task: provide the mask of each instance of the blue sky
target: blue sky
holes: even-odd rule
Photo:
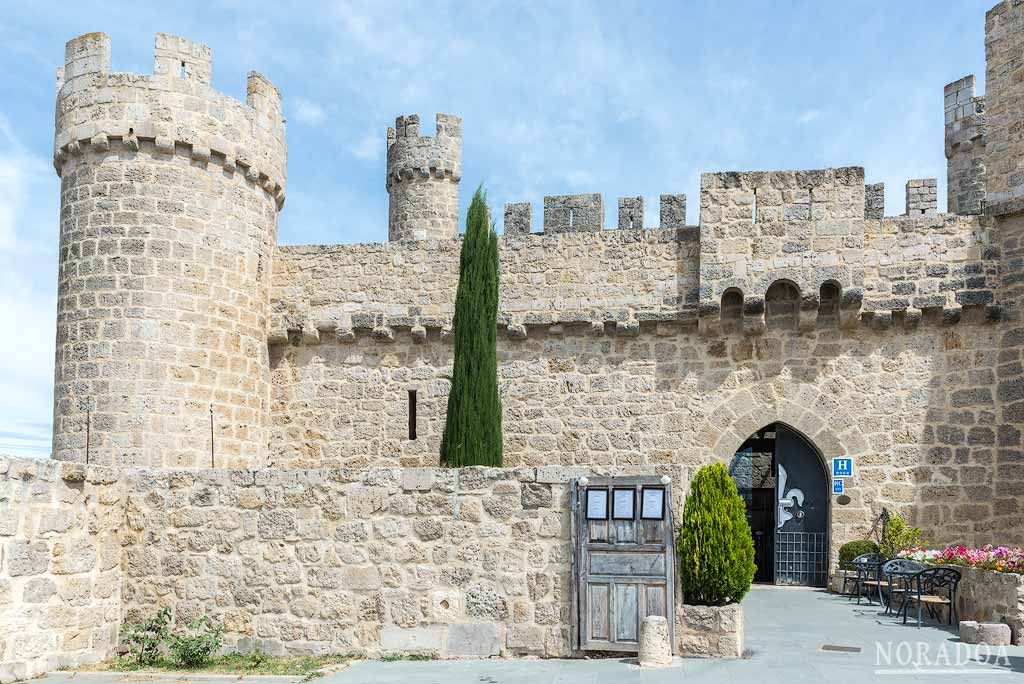
[[[6,2],[0,42],[0,243],[0,453],[48,456],[51,417],[59,184],[51,164],[55,68],[62,64],[64,42],[87,31],[104,31],[112,37],[112,69],[151,73],[153,36],[159,30],[205,42],[212,47],[214,87],[244,100],[246,71],[261,70],[284,94],[289,146],[288,193],[280,224],[281,243],[362,242],[386,240],[387,197],[384,185],[385,130],[398,114],[418,113],[430,132],[435,111],[463,116],[463,210],[475,185],[484,182],[497,217],[505,201],[533,201],[536,226],[543,194],[603,192],[607,226],[615,226],[616,197],[644,195],[648,225],[656,225],[659,193],[687,192],[690,224],[697,223],[699,175],[702,171],[809,168],[862,164],[869,182],[886,182],[888,215],[903,212],[903,185],[908,178],[939,177],[940,207],[945,207],[942,87],[967,73],[984,76],[983,22],[994,0],[949,2],[641,2],[474,2],[301,3],[230,0],[198,2],[68,2],[44,10],[40,2]]]

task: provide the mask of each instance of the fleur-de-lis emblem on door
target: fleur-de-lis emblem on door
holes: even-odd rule
[[[778,504],[778,516],[777,528],[782,528],[785,523],[793,518],[795,514],[789,510],[803,505],[804,499],[804,494],[801,489],[797,488],[786,490],[788,476],[784,467],[780,463],[778,469],[779,473],[778,478],[778,490],[779,495]]]

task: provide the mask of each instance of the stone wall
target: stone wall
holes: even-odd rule
[[[985,139],[985,168],[986,188],[985,211],[999,216],[1024,210],[1024,128],[1020,124],[1024,102],[1024,4],[1018,0],[1002,0],[986,13],[985,22],[986,87],[985,102],[987,129]]]
[[[704,173],[701,177],[701,246],[700,279],[702,305],[716,306],[727,289],[737,288],[748,298],[763,298],[770,285],[778,279],[788,279],[806,295],[816,297],[821,284],[827,280],[835,281],[844,289],[862,287],[862,272],[856,255],[864,250],[865,199],[864,170],[858,166],[845,168],[799,171],[735,172]]]
[[[957,617],[961,620],[1004,623],[1010,626],[1013,644],[1024,645],[1024,575],[1005,573],[967,567],[955,567],[961,574],[961,580],[957,590]]]
[[[152,471],[131,473],[126,480],[128,523],[122,538],[125,551],[125,614],[131,618],[149,614],[159,606],[170,605],[179,621],[207,613],[226,623],[228,646],[279,653],[432,651],[444,657],[514,655],[569,656],[570,564],[568,486],[570,478],[585,474],[669,474],[675,485],[673,507],[679,512],[687,481],[687,469],[675,465],[641,468],[392,469],[291,471]]]
[[[109,470],[55,462],[0,458],[0,682],[34,677],[55,668],[99,661],[113,654],[121,617],[122,580],[118,534],[124,522],[123,491]]]
[[[999,325],[963,322],[953,326],[928,316],[919,322],[901,322],[889,330],[821,328],[809,333],[770,330],[762,336],[709,338],[663,323],[642,325],[637,335],[592,334],[589,328],[532,329],[527,339],[499,339],[499,378],[504,411],[505,463],[514,466],[672,463],[695,467],[714,459],[728,462],[745,439],[764,426],[780,420],[804,434],[826,459],[840,454],[855,457],[857,476],[847,483],[850,504],[832,507],[832,547],[864,535],[883,506],[900,511],[923,526],[933,543],[1024,543],[1020,514],[1024,500],[1024,474],[1009,466],[1017,453],[997,444],[1008,437],[998,418],[1001,403],[1016,396],[1009,386],[998,397],[994,383],[1002,332]],[[275,345],[272,354],[272,461],[277,468],[435,466],[449,383],[452,345],[433,332],[420,341],[401,333],[388,343],[361,334],[351,344],[323,338],[319,344]],[[410,389],[417,390],[416,440],[407,439]]]
[[[868,311],[917,312],[929,308],[956,310],[963,306],[983,306],[995,303],[999,285],[1000,250],[992,219],[946,215],[922,218],[894,217],[866,223],[863,267],[864,277],[864,309]]]
[[[500,240],[501,273],[500,316],[502,325],[549,324],[561,321],[620,321],[648,317],[676,318],[696,313],[698,240],[695,229],[674,230],[577,232],[548,235],[536,234],[506,236]],[[272,341],[286,340],[289,334],[320,337],[376,327],[410,328],[416,325],[439,329],[450,325],[458,277],[459,239],[422,242],[412,247],[405,243],[279,247],[275,255],[272,303]]]
[[[992,277],[998,267],[998,252],[990,249],[992,221],[978,217],[942,216],[846,220],[857,234],[854,247],[843,237],[807,233],[817,222],[805,222],[801,239],[786,234],[794,225],[778,223],[763,237],[722,240],[716,227],[655,230],[612,230],[543,234],[513,233],[500,239],[501,283],[498,323],[515,335],[522,325],[598,322],[627,328],[641,321],[697,321],[699,299],[706,298],[717,316],[718,306],[710,283],[737,284],[747,300],[762,300],[771,282],[788,278],[800,286],[801,294],[817,307],[820,286],[829,280],[864,297],[864,309],[874,311],[985,304],[994,301]],[[271,312],[271,342],[292,338],[349,337],[353,330],[432,328],[440,330],[450,325],[457,282],[460,239],[416,243],[284,246],[275,251]],[[721,271],[709,281],[701,279],[715,260],[700,250],[730,250],[741,242],[745,246],[734,257],[743,261],[758,255],[759,280],[725,278]]]

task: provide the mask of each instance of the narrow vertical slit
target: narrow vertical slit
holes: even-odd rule
[[[186,65],[185,61],[181,61],[180,65],[179,76],[182,80],[186,78]]]
[[[417,416],[417,390],[413,389],[408,390],[408,436],[409,440],[416,440],[417,436],[416,428]]]
[[[757,223],[757,209],[758,211],[757,202],[757,189],[755,188],[753,192],[752,221],[752,223]]]
[[[568,211],[568,227],[571,228],[573,227],[574,219],[574,211],[571,207]]]

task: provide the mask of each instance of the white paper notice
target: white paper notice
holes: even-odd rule
[[[621,520],[634,518],[634,490],[630,489],[617,489],[613,491],[613,518]]]
[[[592,520],[602,520],[607,518],[608,512],[608,492],[604,489],[587,489],[587,519]]]
[[[664,489],[644,488],[642,494],[642,519],[661,519],[663,515],[664,493]]]

